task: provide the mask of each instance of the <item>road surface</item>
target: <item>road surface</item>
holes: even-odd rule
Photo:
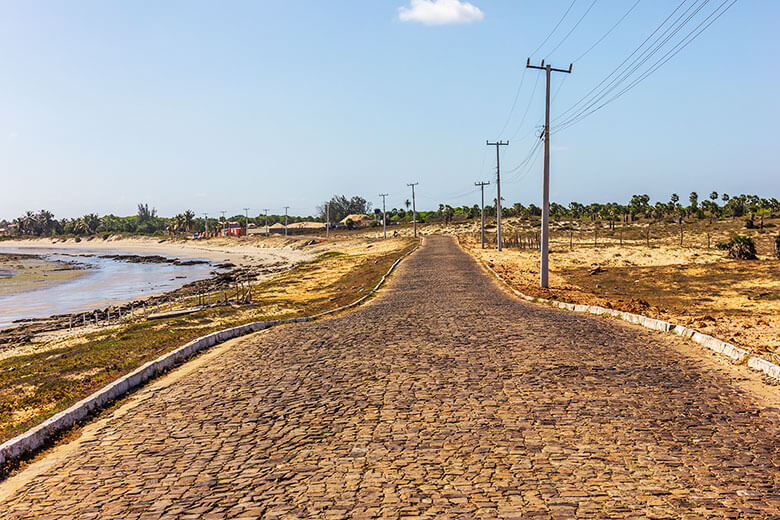
[[[334,318],[281,327],[236,340],[188,364],[136,394],[117,410],[84,430],[81,439],[61,447],[0,487],[0,515],[3,519],[312,518],[584,518],[647,517],[652,518],[777,517],[780,510],[779,413],[742,388],[701,349],[686,353],[681,340],[614,321],[525,303],[508,294],[448,237],[429,237],[423,247],[403,262],[379,296],[355,311]]]

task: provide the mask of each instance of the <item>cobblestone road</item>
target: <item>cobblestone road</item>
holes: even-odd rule
[[[652,518],[777,517],[780,506],[777,410],[759,407],[719,372],[674,348],[672,338],[602,319],[525,304],[508,295],[448,238],[434,237],[403,263],[383,294],[357,311],[332,319],[274,329],[245,338],[188,374],[144,392],[136,403],[101,422],[94,434],[76,443],[70,454],[31,477],[0,503],[2,519],[179,518],[571,518],[648,517]]]

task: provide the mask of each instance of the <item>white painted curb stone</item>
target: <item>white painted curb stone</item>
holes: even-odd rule
[[[42,423],[0,445],[0,468],[7,462],[14,460],[41,447],[57,433],[67,429],[86,417],[92,412],[101,408],[130,391],[144,384],[166,370],[186,360],[198,352],[231,339],[281,324],[298,323],[312,320],[357,306],[378,290],[402,260],[418,249],[419,244],[395,261],[374,288],[370,292],[351,304],[312,316],[251,323],[218,331],[196,339],[143,365],[132,372],[111,383]]]

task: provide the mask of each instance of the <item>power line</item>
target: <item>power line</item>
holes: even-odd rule
[[[503,126],[497,135],[501,136],[508,126],[516,106],[523,85],[526,72],[526,69],[523,69],[520,82],[516,90],[515,96],[513,102],[506,120]]]
[[[557,30],[558,28],[571,10],[577,0],[573,0],[557,23],[552,30],[539,46],[535,50],[531,52],[532,55],[537,53],[547,42]]]
[[[593,44],[584,52],[581,55],[574,59],[575,63],[591,52],[596,46],[600,44],[603,40],[609,36],[614,29],[620,25],[623,21],[637,6],[642,0],[637,0],[610,29]]]
[[[581,112],[588,109],[593,106],[617,88],[652,57],[692,19],[693,19],[710,0],[704,0],[692,13],[688,14],[695,5],[690,7],[673,22],[672,26],[668,28],[646,49],[631,63],[630,68],[623,72],[598,94],[595,99],[591,100],[587,106],[581,110]],[[687,18],[675,28],[675,25],[687,14]],[[659,43],[659,40],[665,36],[669,31],[673,31]]]
[[[735,4],[737,0],[724,0],[721,4],[675,45],[636,78],[632,82],[602,104],[595,106],[599,101],[605,98],[608,93],[614,90],[614,88],[600,96],[593,102],[576,114],[570,117],[560,125],[556,132],[569,127],[599,110],[608,104],[614,101],[635,87],[665,64],[685,48]]]
[[[515,136],[519,133],[530,109],[539,81],[539,77],[538,74],[535,83],[533,89],[527,105],[525,111],[516,131],[511,140],[515,140]]]
[[[663,20],[649,36],[611,72],[594,87],[570,107],[562,112],[556,119],[563,118],[567,114],[575,110],[580,104],[584,102],[606,82],[612,77],[638,52],[642,49],[645,45],[674,15],[688,0],[682,0],[667,18]]]
[[[594,6],[598,0],[593,0],[593,1],[583,14],[574,25],[570,30],[558,44],[550,51],[545,55],[549,56],[555,52],[568,38],[574,31],[591,10]]]

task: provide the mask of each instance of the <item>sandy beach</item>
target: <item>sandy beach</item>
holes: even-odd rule
[[[9,240],[0,242],[0,247],[19,248],[42,248],[69,251],[98,252],[114,252],[144,255],[160,255],[181,258],[205,258],[215,262],[228,262],[243,266],[256,266],[282,262],[293,265],[312,258],[316,253],[299,247],[305,242],[298,238],[273,237],[258,239],[241,240],[232,238],[203,240],[192,240],[162,239],[150,237],[131,237],[111,236],[105,239],[97,237],[85,238],[78,242],[74,239],[48,238]]]

